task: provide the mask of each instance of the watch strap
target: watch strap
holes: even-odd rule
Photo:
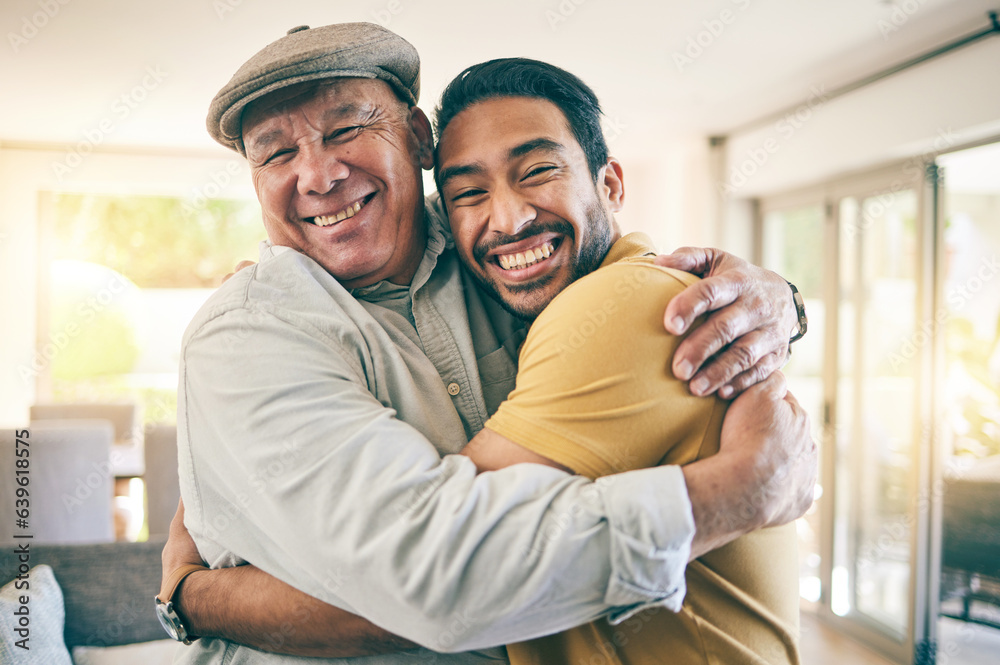
[[[798,327],[797,333],[789,339],[790,344],[802,338],[807,333],[808,322],[805,309],[804,300],[802,296],[794,284],[785,280],[792,292],[793,301],[796,311]]]
[[[177,588],[186,577],[195,572],[210,570],[206,566],[195,564],[186,564],[172,571],[161,587],[161,594],[157,597],[164,603],[168,603],[172,601]]]

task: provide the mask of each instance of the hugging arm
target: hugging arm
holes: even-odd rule
[[[784,377],[777,372],[733,401],[723,421],[726,401],[692,396],[684,383],[671,376],[669,362],[683,339],[662,334],[660,319],[664,308],[693,278],[647,266],[615,264],[584,278],[565,291],[536,319],[522,349],[516,389],[464,451],[483,472],[525,462],[549,465],[594,477],[660,464],[682,464],[697,528],[690,558],[697,557],[755,528],[785,523],[801,515],[811,503],[817,451],[810,435],[807,416],[785,388]],[[595,303],[603,303],[606,319],[594,315]],[[634,291],[618,287],[639,282],[644,286]]]
[[[215,568],[249,562],[309,596],[367,619],[391,633],[436,651],[464,651],[524,640],[586,622],[606,612],[639,610],[656,604],[681,604],[683,571],[693,530],[688,509],[670,519],[659,517],[659,506],[687,504],[682,476],[658,468],[626,480],[604,479],[595,483],[534,464],[478,475],[471,461],[459,455],[442,456],[425,438],[372,396],[356,368],[322,333],[265,311],[225,313],[191,332],[185,344],[178,414],[181,484],[186,523],[202,557]],[[190,615],[192,633],[213,623],[197,619],[198,599],[186,595],[216,572],[196,573],[181,586],[181,608]],[[273,350],[235,368],[230,362],[233,334],[253,338],[245,343]],[[461,632],[453,630],[456,615],[467,618]]]
[[[363,610],[364,596],[352,607],[368,620],[324,601],[351,597],[350,580],[339,572],[354,562],[340,558],[327,563],[303,560],[294,573],[266,553],[272,548],[299,557],[346,538],[344,527],[324,525],[315,544],[291,530],[288,544],[251,522],[212,535],[204,514],[194,523],[202,538],[220,535],[232,551],[259,550],[270,572],[248,566],[194,573],[175,596],[193,634],[222,637],[266,650],[304,655],[351,656],[405,649],[416,643],[446,651],[513,642],[577,625],[620,605],[680,604],[684,562],[757,527],[791,520],[807,507],[805,487],[815,475],[815,457],[802,438],[804,414],[785,392],[780,375],[737,399],[727,419],[720,455],[687,466],[636,471],[590,485],[564,480],[558,472],[529,464],[478,477],[453,459],[441,460],[426,440],[380,411],[343,368],[309,360],[331,355],[328,348],[312,349],[314,342],[269,320],[254,320],[257,334],[273,334],[272,346],[280,347],[291,340],[304,347],[290,353],[282,375],[299,377],[295,385],[253,385],[260,377],[235,377],[238,384],[202,386],[207,395],[234,404],[230,391],[260,390],[267,401],[292,398],[292,403],[323,401],[330,392],[350,401],[360,399],[372,411],[363,418],[394,430],[379,462],[399,458],[419,463],[419,475],[410,478],[392,534],[416,542],[418,559],[434,566],[436,552],[445,550],[436,537],[422,538],[437,510],[469,516],[468,508],[488,496],[478,516],[468,530],[447,528],[445,532],[466,534],[467,540],[451,544],[467,555],[495,552],[502,562],[514,546],[534,554],[527,578],[489,563],[490,575],[468,576],[497,582],[486,589],[453,586],[434,597],[389,597],[389,607],[404,608],[386,616]],[[324,451],[337,459],[296,455],[289,470],[284,459],[269,460],[266,454],[291,431],[302,435],[302,424],[287,413],[253,428],[261,414],[252,409],[229,420],[249,425],[245,436],[260,435],[259,464],[275,463],[289,471],[322,477],[316,465],[332,464],[334,479],[349,468],[365,476],[372,462],[343,430],[329,427],[338,419],[311,414],[305,430],[315,427]],[[554,622],[543,604],[522,590],[533,587],[526,579],[551,579],[573,593],[554,600],[577,611]],[[456,593],[468,616],[478,617],[458,639],[440,643],[448,615],[436,614],[434,602]],[[327,481],[317,493],[329,505],[367,505],[371,498],[360,481],[352,498]],[[245,465],[246,450],[235,450],[226,460],[207,460],[210,472],[223,474]],[[529,512],[539,528],[530,534],[503,515],[516,506]],[[277,604],[290,608],[301,621],[277,622],[274,615],[253,610]],[[232,369],[209,365],[198,381],[228,376]],[[399,589],[407,580],[390,567],[381,583]],[[208,341],[202,340],[204,358],[225,357]],[[164,556],[164,571],[183,557],[167,556],[175,540],[173,533]],[[679,507],[672,519],[658,523],[664,504]],[[608,583],[609,578],[630,580],[628,594]],[[267,505],[229,514],[251,519]],[[541,533],[556,533],[541,549],[535,539]],[[220,543],[201,541],[208,545],[207,559],[218,553]],[[482,476],[504,475],[504,479],[482,485]],[[475,557],[456,562],[458,567],[476,566]],[[719,514],[741,514],[740,520],[719,520]],[[581,567],[567,568],[566,560],[582,561]],[[622,570],[612,571],[609,558],[618,561]],[[239,506],[241,497],[232,496],[229,503]],[[330,570],[336,593],[329,592]],[[509,486],[524,488],[511,495]]]
[[[687,247],[655,259],[658,265],[693,273],[704,278],[671,301],[664,315],[665,327],[671,334],[684,334],[697,316],[708,313],[707,321],[685,339],[674,358],[673,371],[678,378],[689,381],[693,394],[708,395],[718,390],[720,397],[729,398],[764,379],[787,362],[790,339],[798,329],[798,318],[792,292],[787,282],[778,275],[721,250]]]
[[[382,629],[361,617],[321,601],[250,565],[195,572],[185,579],[174,595],[174,605],[190,634],[207,637],[219,637],[268,652],[302,656],[335,658],[374,655],[416,648],[415,644]],[[168,579],[171,572],[186,564],[204,564],[195,544],[184,525],[184,507],[182,501],[170,525],[169,536],[162,555],[163,580]]]

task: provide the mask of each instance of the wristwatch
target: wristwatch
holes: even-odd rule
[[[790,344],[802,338],[806,333],[808,324],[803,297],[799,292],[795,285],[786,281],[792,292],[793,300],[796,310],[797,316],[798,330],[796,334],[790,338],[789,343]]]
[[[187,564],[173,571],[167,579],[159,595],[155,596],[155,608],[157,616],[164,629],[171,638],[187,645],[200,638],[189,634],[175,608],[172,601],[178,587],[187,576],[195,572],[209,569],[203,565]],[[165,596],[162,600],[160,596]]]

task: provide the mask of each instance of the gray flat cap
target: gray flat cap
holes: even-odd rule
[[[390,84],[401,99],[415,105],[419,96],[419,57],[415,48],[408,42],[394,33],[376,24],[360,22],[337,24],[313,28],[301,26],[288,31],[287,35],[270,44],[247,61],[212,100],[207,119],[207,130],[218,143],[245,155],[242,137],[242,113],[247,104],[265,95],[290,85],[318,79],[344,77],[381,79]]]

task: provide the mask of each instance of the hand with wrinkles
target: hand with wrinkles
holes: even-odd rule
[[[696,395],[709,395],[718,390],[719,396],[728,399],[766,378],[786,363],[789,352],[789,340],[797,325],[797,316],[790,287],[780,276],[718,249],[685,247],[656,259],[658,265],[690,272],[704,278],[674,298],[665,312],[665,327],[668,332],[679,335],[687,331],[693,319],[708,312],[708,319],[688,336],[678,348],[674,356],[673,371],[677,378],[690,381],[690,391]]]

